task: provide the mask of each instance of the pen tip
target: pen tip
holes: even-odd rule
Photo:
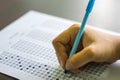
[[[66,69],[64,69],[64,73],[67,74],[68,72],[68,70]]]

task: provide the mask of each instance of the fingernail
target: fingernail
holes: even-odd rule
[[[62,68],[64,68],[64,64],[63,64],[62,60],[60,60],[60,64]]]
[[[73,68],[73,66],[71,62],[72,61],[67,61],[66,65],[66,69],[68,69],[69,70]]]
[[[63,63],[61,59],[60,58],[59,56],[58,59],[58,60],[61,67],[63,68]]]

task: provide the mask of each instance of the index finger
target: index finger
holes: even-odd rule
[[[52,41],[54,42],[52,42],[55,49],[58,60],[60,64],[64,69],[66,61],[68,58],[66,48],[65,46],[69,43],[69,40],[70,38],[68,30],[66,30],[57,37]]]
[[[65,68],[65,64],[68,58],[68,55],[71,49],[71,45],[72,46],[77,33],[79,29],[79,24],[75,24],[73,25],[69,28],[63,32],[57,37],[53,40],[53,43],[52,41],[54,48],[55,48],[57,57],[60,64],[63,68]]]

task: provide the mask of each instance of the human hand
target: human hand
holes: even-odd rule
[[[77,24],[75,24],[73,25],[62,33],[55,38],[52,43],[53,43],[54,49],[55,47],[57,57],[59,62],[62,67],[62,68],[66,68],[72,71],[73,72],[78,72],[78,68],[79,68],[90,62],[108,62],[110,63],[114,62],[120,58],[120,35],[119,37],[117,36],[112,35],[102,32],[101,32],[89,27],[86,27],[81,40],[78,46],[78,48],[76,52],[76,54],[75,54],[70,58],[68,58],[73,44],[78,31],[80,27],[79,26],[81,25]]]

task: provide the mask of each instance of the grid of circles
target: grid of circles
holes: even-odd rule
[[[41,57],[41,58],[49,60],[54,61],[56,62],[57,60],[53,49],[42,46],[34,43],[23,40],[20,40],[13,45],[10,47],[12,48],[21,52],[22,52],[34,55],[35,56]]]
[[[82,68],[80,68],[81,71],[85,73],[93,75],[98,77],[108,68],[108,64],[104,63],[96,63],[93,62],[89,63]]]
[[[72,75],[73,74],[69,74],[65,75],[62,70],[63,69],[57,68],[55,70],[55,68],[48,65],[39,63],[31,60],[29,59],[24,58],[20,56],[10,53],[6,52],[3,52],[0,57],[0,63],[2,63],[14,68],[19,69],[19,70],[27,72],[33,75],[47,79],[52,79],[50,80],[54,79],[59,80],[59,79],[63,79],[70,80],[68,79],[78,80],[85,77],[80,76],[82,75],[81,73],[79,77],[78,75],[77,77]],[[91,64],[89,64],[82,69],[80,70],[83,72],[89,73],[90,75],[94,75],[95,77],[95,75],[99,76],[103,73],[107,66],[103,64],[89,63]],[[87,78],[89,77],[90,78],[88,75]]]
[[[50,66],[46,64],[42,64],[31,60],[29,59],[24,58],[18,55],[7,52],[2,52],[4,53],[1,53],[0,59],[0,63],[4,64],[8,66],[12,67],[21,71],[23,71],[31,74],[45,79],[54,80],[61,80],[65,79],[66,80],[70,80],[72,78],[74,80],[79,80],[82,78],[78,76],[78,77],[73,76],[72,74],[68,74],[67,76],[64,74],[62,69],[58,68],[54,69],[56,68]]]
[[[13,48],[22,52],[28,53],[31,54],[38,56],[39,56],[44,59],[49,60],[53,62],[54,60],[55,64],[57,60],[55,54],[54,55],[54,50],[41,46],[37,44],[34,44],[34,43],[22,40],[19,40],[17,43],[12,46],[12,48]],[[84,66],[85,67],[80,69],[81,71],[81,72],[85,73],[85,74],[83,74],[83,76],[86,76],[84,75],[86,74],[96,76],[99,77],[108,67],[108,65],[103,63],[98,63],[100,64],[96,63],[89,63],[88,65]],[[61,74],[61,77],[65,77],[63,75],[65,74]],[[55,72],[54,70],[53,72]],[[82,76],[82,74],[82,73],[81,74]]]
[[[40,30],[34,30],[32,31],[26,36],[29,37],[33,39],[39,40],[45,42],[51,43],[52,40],[54,36],[54,34],[48,32],[44,32]],[[49,35],[49,36],[48,37],[48,35]]]

